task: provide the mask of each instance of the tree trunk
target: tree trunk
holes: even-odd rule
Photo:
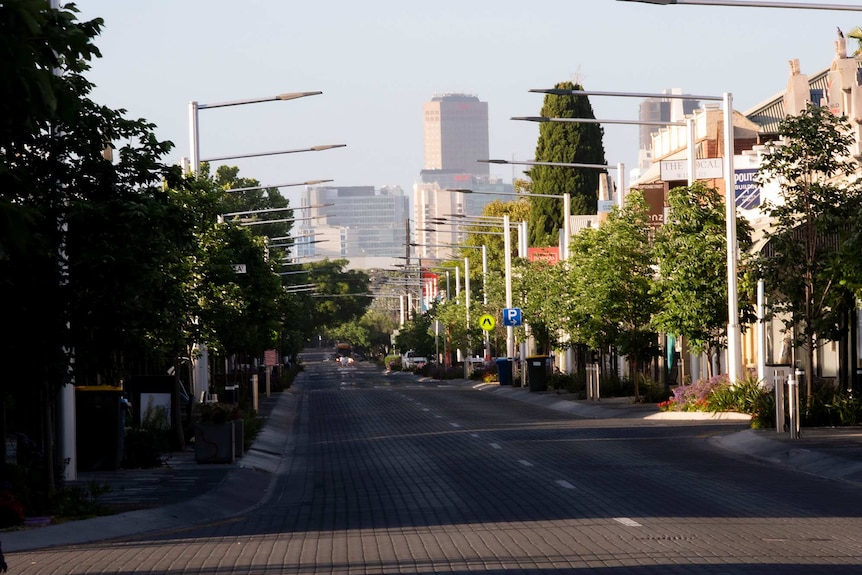
[[[806,343],[807,347],[806,352],[807,365],[805,367],[805,374],[807,397],[808,400],[807,405],[811,406],[811,401],[813,397],[813,382],[814,360],[814,354],[816,339],[814,333],[806,336]]]
[[[44,406],[43,417],[43,455],[46,472],[45,482],[48,489],[46,493],[52,492],[56,486],[54,438],[55,437],[52,414],[58,398],[58,393],[52,397],[48,389],[46,389],[47,401],[42,402]]]

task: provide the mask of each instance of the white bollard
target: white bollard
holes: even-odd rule
[[[802,372],[796,369],[795,373],[791,372],[788,376],[788,400],[789,430],[791,439],[798,439],[800,428],[799,415],[799,394],[798,377]]]

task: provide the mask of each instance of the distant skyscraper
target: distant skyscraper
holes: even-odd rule
[[[487,177],[490,172],[488,163],[478,163],[477,159],[489,159],[488,103],[479,100],[476,96],[464,94],[444,94],[435,96],[423,106],[424,116],[424,170],[438,170],[451,173],[460,173]]]
[[[641,103],[639,113],[639,121],[653,121],[672,122],[682,121],[700,107],[700,102],[696,100],[673,98],[648,98]],[[651,150],[652,146],[652,134],[660,130],[663,126],[651,125],[641,125],[639,129],[639,150],[638,167],[643,174],[652,164]],[[663,90],[665,94],[682,94],[681,90],[677,88]]]
[[[424,104],[424,168],[420,174],[420,181],[414,184],[413,194],[414,216],[414,238],[419,245],[415,254],[424,257],[451,255],[452,250],[445,246],[462,242],[465,234],[455,227],[434,223],[434,219],[454,215],[480,216],[485,205],[495,200],[511,201],[512,185],[490,175],[490,165],[476,160],[489,158],[488,104],[471,95],[463,94],[446,94],[433,97],[431,101]],[[454,191],[460,189],[484,193],[471,194]]]
[[[404,254],[406,234],[405,228],[409,212],[408,197],[404,195],[400,187],[376,189],[372,186],[349,186],[343,187],[315,186],[306,188],[300,203],[307,208],[301,215],[308,218],[297,227],[295,256],[314,259],[327,258],[357,260],[368,258],[396,258]]]

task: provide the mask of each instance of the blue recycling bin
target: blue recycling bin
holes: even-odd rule
[[[495,361],[497,368],[499,385],[512,385],[512,360],[507,358],[497,358]]]

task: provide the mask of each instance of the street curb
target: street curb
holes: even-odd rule
[[[510,387],[492,383],[481,383],[473,385],[474,389],[496,393],[524,402],[547,407],[576,415],[595,419],[614,418],[684,421],[718,420],[727,421],[751,421],[751,415],[729,412],[702,412],[660,411],[657,406],[650,404],[630,404],[622,405],[618,403],[610,405],[583,400],[559,399],[554,395],[532,392],[519,388]]]
[[[711,438],[712,442],[722,448],[737,454],[747,456],[817,476],[862,483],[862,462],[847,458],[819,452],[805,448],[804,444],[792,443],[767,438],[761,431],[750,429]]]

